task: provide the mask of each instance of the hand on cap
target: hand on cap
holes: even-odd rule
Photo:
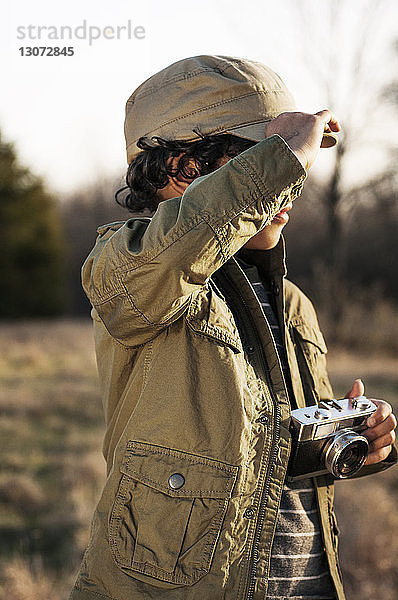
[[[329,110],[323,110],[313,114],[298,112],[288,112],[282,113],[277,117],[265,125],[265,132],[267,137],[277,134],[285,140],[304,168],[307,172],[312,165],[316,157],[320,147],[329,147],[331,144],[323,140],[324,133],[328,133],[337,132],[341,130],[339,123]]]

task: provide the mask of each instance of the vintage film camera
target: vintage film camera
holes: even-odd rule
[[[367,419],[376,410],[377,406],[364,396],[360,396],[354,399],[326,400],[321,401],[316,405],[294,410],[291,414],[291,431],[293,440],[292,449],[288,470],[288,481],[330,473],[337,479],[342,479],[353,476],[361,467],[366,459],[368,452],[368,440],[359,433],[367,428],[366,423]]]

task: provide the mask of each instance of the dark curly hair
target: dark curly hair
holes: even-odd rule
[[[137,145],[142,151],[133,159],[128,168],[126,178],[126,186],[116,192],[115,197],[117,203],[132,212],[154,212],[159,204],[158,190],[166,186],[170,177],[175,177],[180,174],[188,180],[193,180],[199,176],[208,174],[218,168],[220,159],[224,156],[233,157],[239,154],[256,143],[252,141],[229,134],[204,136],[195,141],[167,141],[159,137],[148,138],[142,137],[138,140]],[[169,159],[181,155],[175,168],[169,163]],[[194,168],[188,164],[193,158]]]

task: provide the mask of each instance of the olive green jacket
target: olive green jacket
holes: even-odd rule
[[[71,599],[76,600],[108,600],[160,599],[177,600],[265,600],[271,548],[291,444],[289,428],[290,408],[282,371],[268,325],[253,289],[233,256],[246,241],[274,218],[281,208],[300,194],[305,177],[303,168],[280,137],[274,136],[243,153],[210,175],[195,180],[181,197],[162,202],[152,219],[138,218],[100,228],[97,243],[83,266],[83,285],[93,306],[96,350],[107,426],[103,449],[108,468],[106,484],[93,519],[91,537]],[[299,289],[284,279],[281,243],[274,252],[265,253],[262,266],[271,278],[282,318],[295,397],[299,407],[332,394],[325,366],[326,347],[312,305]],[[333,487],[325,476],[315,479],[324,542],[338,599],[344,598],[337,560],[337,528],[333,511]],[[224,294],[244,325],[244,336],[240,335]]]

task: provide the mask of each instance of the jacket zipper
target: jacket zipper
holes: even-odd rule
[[[251,571],[249,579],[249,583],[247,596],[247,600],[252,600],[254,594],[255,580],[257,567],[257,563],[259,558],[259,545],[265,516],[270,480],[274,468],[274,464],[277,457],[278,451],[277,440],[278,442],[280,431],[280,423],[281,419],[280,414],[280,409],[278,403],[271,392],[271,397],[273,401],[275,409],[275,417],[272,452],[268,466],[268,471],[263,489],[258,513],[258,517],[252,550],[251,561]]]
[[[260,349],[257,354],[260,358],[261,365],[266,376],[266,380],[274,407],[274,425],[272,451],[269,462],[265,481],[262,492],[259,506],[258,515],[251,555],[249,582],[246,600],[252,600],[254,593],[256,571],[259,557],[259,547],[262,530],[265,517],[270,481],[278,451],[277,441],[279,440],[281,419],[279,404],[273,393],[269,370],[264,355],[260,338],[258,334],[256,325],[251,315],[250,309],[241,293],[224,272],[222,279],[226,282],[232,293],[238,296],[243,306],[248,317],[247,321],[250,322],[250,331],[254,333],[257,344],[254,346],[255,350]]]

